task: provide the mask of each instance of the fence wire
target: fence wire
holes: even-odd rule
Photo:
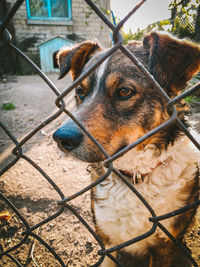
[[[194,266],[198,266],[190,254],[182,245],[179,241],[174,238],[162,224],[161,221],[165,219],[170,218],[194,208],[200,205],[200,199],[193,203],[182,208],[161,216],[157,216],[152,208],[140,193],[127,181],[125,177],[112,166],[112,162],[134,147],[141,143],[156,133],[170,126],[175,123],[191,140],[200,150],[200,144],[190,133],[177,117],[176,109],[174,105],[182,99],[200,89],[200,82],[180,95],[170,100],[170,98],[145,68],[138,60],[123,44],[123,39],[119,31],[127,21],[142,5],[146,0],[141,1],[138,5],[133,8],[128,15],[115,26],[111,22],[97,6],[90,0],[84,0],[92,9],[104,22],[110,29],[113,34],[114,45],[93,65],[83,74],[77,79],[62,93],[61,93],[36,64],[11,42],[11,35],[7,29],[9,23],[24,0],[17,0],[3,20],[0,25],[0,50],[7,46],[11,49],[30,65],[33,70],[38,73],[41,78],[47,83],[50,89],[54,92],[57,97],[55,104],[58,108],[57,112],[44,121],[31,132],[27,135],[19,142],[3,123],[0,122],[0,126],[10,139],[15,146],[12,153],[15,157],[9,164],[0,171],[0,176],[6,172],[21,159],[25,160],[39,172],[43,176],[59,195],[60,199],[55,213],[37,224],[31,227],[21,213],[16,207],[4,194],[0,192],[0,198],[5,204],[11,208],[21,221],[25,229],[22,234],[23,238],[19,243],[5,250],[0,243],[0,258],[7,257],[17,266],[23,266],[11,253],[24,244],[29,237],[33,237],[50,252],[61,266],[67,266],[53,248],[42,239],[39,234],[39,228],[62,214],[65,209],[70,210],[75,217],[82,223],[95,239],[101,248],[98,252],[100,258],[93,266],[99,266],[106,256],[110,257],[118,266],[123,266],[118,259],[114,258],[111,253],[146,238],[151,235],[159,228],[179,247],[183,254]],[[151,82],[158,92],[163,98],[167,105],[170,116],[169,120],[146,134],[135,142],[120,151],[112,156],[109,156],[103,148],[78,120],[66,108],[63,98],[67,95],[86,77],[98,67],[101,63],[118,49],[122,51],[140,70]],[[39,167],[34,161],[23,153],[23,145],[41,129],[61,115],[62,113],[66,113],[82,130],[95,144],[98,148],[106,157],[104,164],[107,168],[107,172],[96,181],[81,190],[70,196],[65,196],[62,191],[47,174],[44,170]],[[104,245],[102,241],[92,228],[69,202],[94,187],[108,177],[111,172],[115,173],[130,189],[141,201],[149,211],[151,215],[152,229],[143,234],[109,249],[105,249]],[[32,245],[30,253],[30,260],[34,261],[33,255],[34,245]]]

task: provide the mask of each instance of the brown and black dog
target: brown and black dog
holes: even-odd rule
[[[113,155],[124,147],[129,145],[148,132],[169,119],[166,107],[159,93],[153,85],[121,51],[116,51],[101,64],[95,71],[82,81],[76,89],[77,110],[74,115],[87,129],[103,147],[109,155]],[[198,167],[199,155],[187,137],[182,133],[175,124],[157,133],[113,162],[113,166],[123,174],[148,202],[158,216],[171,212],[195,201],[198,197],[198,188],[199,171]],[[149,220],[150,212],[123,182],[112,172],[108,178],[98,185],[92,192],[92,205],[96,226],[96,231],[102,239],[107,248],[117,245],[145,233],[151,229],[152,224]],[[145,66],[171,98],[185,88],[187,82],[200,68],[200,47],[192,42],[178,40],[166,34],[159,34],[154,32],[146,36],[142,42],[132,42],[126,46],[141,62]],[[72,155],[86,162],[94,163],[92,170],[92,179],[98,179],[104,172],[101,162],[105,160],[105,156],[70,118],[54,134],[54,138],[64,152],[70,151]],[[174,266],[178,248],[174,244],[158,227],[155,232],[147,238],[126,247],[124,251],[136,256],[141,260],[148,257],[148,263],[141,263],[140,266],[156,267],[160,266],[165,267]],[[97,42],[87,41],[74,47],[61,49],[57,54],[57,59],[60,70],[60,79],[70,71],[74,81],[101,57],[104,51]],[[195,210],[191,210],[161,222],[174,237],[181,241],[195,214]],[[106,267],[116,266],[114,262],[106,256],[101,266]],[[183,120],[184,108],[177,106],[179,119]]]

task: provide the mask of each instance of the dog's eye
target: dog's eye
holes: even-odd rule
[[[85,93],[83,89],[79,87],[76,89],[76,96],[82,101],[84,99],[85,95]]]
[[[114,97],[118,100],[125,100],[129,98],[135,94],[135,91],[129,88],[125,87],[122,87],[120,88],[115,92]]]

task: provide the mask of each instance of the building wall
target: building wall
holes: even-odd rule
[[[39,21],[33,20],[28,20],[27,17],[26,5],[25,0],[14,16],[13,21],[15,29],[16,41],[20,48],[38,64],[39,64],[39,52],[38,45],[56,36],[59,36],[63,38],[71,39],[75,42],[79,42],[86,39],[91,39],[95,38],[100,41],[103,46],[107,47],[111,45],[110,33],[108,28],[94,12],[89,7],[84,0],[72,0],[72,21],[62,23],[66,25],[63,25],[58,21],[53,22],[53,24],[48,24],[42,21],[42,25]],[[104,10],[110,10],[110,0],[96,0],[97,4]],[[8,3],[11,4],[15,3],[15,0],[7,0]],[[31,71],[25,67],[26,72]],[[21,64],[24,65],[23,61]]]
[[[17,71],[18,63],[16,54],[10,48],[6,46],[5,45],[2,51],[1,50],[0,63],[0,79],[4,73],[16,73]],[[7,0],[0,0],[0,20],[2,21],[4,17],[7,13],[10,8],[10,5],[5,1]],[[12,41],[14,42],[16,41],[14,27],[12,20],[7,27],[8,31],[11,33],[12,37]]]

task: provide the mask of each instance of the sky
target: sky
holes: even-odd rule
[[[140,8],[127,22],[124,26],[124,31],[128,33],[130,28],[133,32],[137,31],[138,28],[143,29],[150,24],[157,21],[170,18],[171,13],[168,7],[171,1],[172,0],[147,0]],[[133,7],[141,1],[135,0],[111,0],[111,9],[114,13],[114,16],[121,19],[127,14],[128,14]]]

